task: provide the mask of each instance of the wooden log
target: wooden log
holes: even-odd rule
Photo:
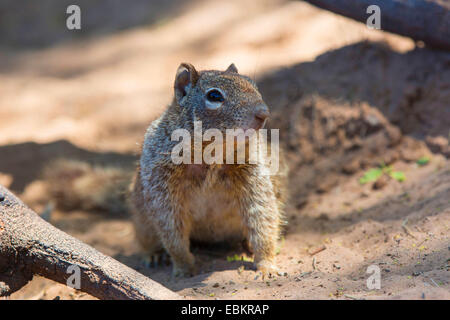
[[[0,185],[0,296],[9,295],[22,287],[36,275],[40,275],[49,279],[65,284],[72,273],[67,273],[70,266],[77,266],[80,270],[80,290],[101,299],[181,299],[179,295],[110,257],[103,254],[93,248],[58,229],[42,219],[5,188]]]
[[[380,7],[381,15],[381,29],[387,31],[409,37],[422,41],[430,46],[446,50],[450,50],[450,1],[446,0],[304,0],[316,6],[345,16],[365,23],[370,15],[367,12],[367,8],[371,5],[376,5]]]

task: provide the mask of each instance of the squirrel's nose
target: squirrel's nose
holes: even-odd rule
[[[256,118],[261,121],[263,122],[268,118],[270,117],[270,113],[267,106],[264,105],[260,105],[256,107],[255,119]]]

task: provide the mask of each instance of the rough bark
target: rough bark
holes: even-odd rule
[[[365,23],[370,15],[366,11],[369,5],[379,5],[381,13],[381,29],[387,31],[410,37],[416,40],[420,40],[431,46],[447,50],[450,50],[450,1],[446,0],[304,0],[310,3],[321,8],[340,14]]]
[[[68,235],[45,221],[25,205],[8,190],[0,185],[0,296],[8,295],[24,286],[35,274],[65,284],[72,273],[67,273],[69,267],[75,265],[79,267],[81,272],[81,285],[80,290],[101,299],[180,299],[180,296],[159,284],[108,256],[104,255],[88,245]]]

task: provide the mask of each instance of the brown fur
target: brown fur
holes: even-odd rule
[[[164,114],[151,124],[146,134],[140,162],[131,189],[131,203],[138,238],[148,254],[155,257],[163,247],[172,258],[175,276],[193,274],[195,267],[195,259],[189,249],[190,239],[209,242],[222,241],[241,241],[246,238],[254,253],[256,267],[265,274],[273,272],[276,243],[279,237],[283,218],[282,210],[286,199],[285,181],[287,174],[285,162],[281,160],[279,175],[265,175],[267,164],[265,160],[255,163],[214,165],[200,164],[174,164],[171,159],[171,150],[177,142],[171,141],[172,130],[180,128],[193,132],[193,121],[202,120],[203,129],[216,128],[225,133],[226,129],[245,128],[258,128],[262,123],[257,113],[267,109],[254,82],[247,77],[238,74],[233,64],[225,71],[203,71],[198,73],[191,64],[182,64],[178,70],[175,82],[175,98]],[[209,88],[218,88],[227,94],[225,100],[219,109],[207,109],[205,94]]]
[[[126,212],[128,208],[126,204],[127,190],[132,174],[129,169],[118,167],[113,167],[97,166],[81,161],[63,159],[59,159],[46,166],[43,172],[43,177],[46,182],[48,194],[55,200],[57,206],[64,209],[69,210],[77,209],[99,211],[106,211],[116,213]]]

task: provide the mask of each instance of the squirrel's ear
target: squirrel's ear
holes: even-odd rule
[[[176,99],[179,104],[184,96],[186,96],[190,89],[195,86],[198,79],[198,74],[194,66],[188,63],[182,63],[178,68],[176,75],[174,86],[175,94]]]
[[[226,70],[225,72],[238,73],[238,70],[234,63],[232,63]]]

